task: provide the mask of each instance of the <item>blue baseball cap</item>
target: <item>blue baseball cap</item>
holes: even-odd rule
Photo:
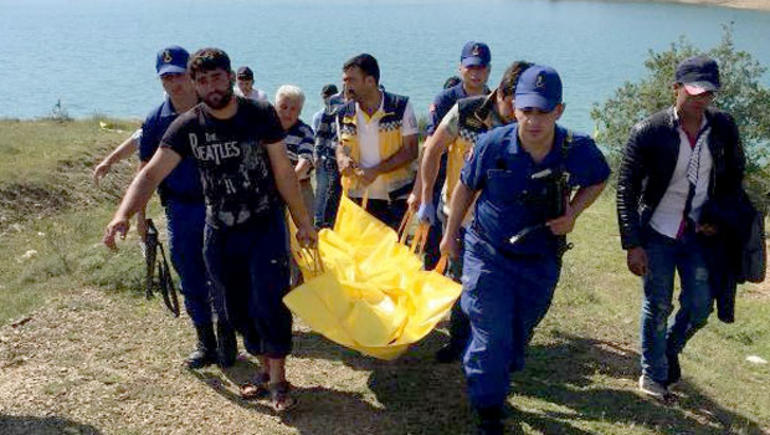
[[[485,66],[489,65],[491,58],[491,53],[489,48],[485,43],[473,41],[469,41],[464,46],[461,53],[461,65],[465,67],[474,66]]]
[[[720,82],[718,66],[716,61],[706,56],[696,56],[683,60],[677,67],[675,77],[677,83],[681,83],[689,95],[699,95],[705,92],[716,92],[720,87]]]
[[[556,106],[562,102],[562,82],[557,72],[552,68],[548,66],[538,65],[533,65],[525,70],[521,75],[518,80],[515,93],[515,109],[535,108],[547,112],[551,112]]]
[[[169,46],[159,51],[156,60],[156,69],[158,76],[162,76],[166,74],[176,74],[185,73],[187,70],[187,65],[189,57],[189,53],[183,48],[179,46]]]

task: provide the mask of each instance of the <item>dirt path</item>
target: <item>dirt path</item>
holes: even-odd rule
[[[146,301],[141,295],[86,289],[54,299],[21,321],[0,327],[0,432],[4,434],[122,433],[310,434],[413,434],[426,433],[459,434],[473,431],[459,366],[431,364],[433,353],[444,339],[435,332],[395,362],[385,362],[359,356],[309,332],[302,324],[295,325],[294,352],[287,365],[289,379],[295,386],[300,405],[285,418],[274,415],[265,402],[245,402],[237,396],[237,386],[255,371],[254,360],[241,356],[234,368],[224,372],[214,367],[199,371],[186,370],[181,363],[194,341],[188,318],[173,319],[158,299]],[[517,415],[537,432],[584,432],[571,421],[575,412],[590,420],[607,418],[623,431],[644,433],[662,423],[673,432],[703,431],[717,433],[733,424],[747,428],[747,433],[766,433],[759,425],[713,401],[694,384],[685,384],[686,398],[679,406],[669,407],[639,398],[635,392],[637,356],[629,343],[617,345],[623,355],[605,350],[605,341],[574,337],[563,342],[546,333],[540,335],[528,374],[518,378]],[[550,419],[543,409],[555,407],[573,410]],[[553,362],[569,357],[570,365],[556,371]],[[602,400],[611,400],[616,406],[604,409]],[[594,376],[598,371],[604,375],[598,382]]]
[[[191,348],[193,331],[187,325],[188,319],[174,319],[161,308],[161,302],[124,294],[107,295],[98,290],[85,289],[81,293],[54,299],[22,325],[0,327],[0,433],[306,433],[419,433],[432,428],[426,420],[446,422],[442,432],[466,432],[469,421],[463,393],[446,398],[447,388],[462,393],[462,380],[457,367],[439,367],[423,362],[437,346],[428,340],[426,349],[414,351],[394,364],[360,357],[307,332],[301,325],[295,328],[295,355],[288,363],[288,377],[296,386],[300,404],[289,417],[281,418],[272,414],[266,403],[242,401],[236,394],[236,384],[244,380],[254,367],[252,360],[241,356],[235,367],[225,373],[214,367],[196,372],[183,368],[181,361]],[[431,394],[431,388],[440,388],[444,394]]]

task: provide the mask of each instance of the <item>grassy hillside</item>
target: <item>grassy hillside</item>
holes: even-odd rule
[[[289,362],[289,377],[301,387],[302,412],[296,417],[280,421],[223,390],[229,375],[214,369],[194,373],[176,368],[193,339],[185,321],[170,322],[157,301],[142,301],[143,259],[133,232],[117,254],[109,253],[98,240],[132,172],[132,162],[118,166],[99,189],[90,182],[90,170],[98,159],[127,136],[136,124],[116,123],[123,132],[101,129],[97,119],[67,123],[0,121],[0,267],[0,350],[15,349],[9,354],[0,353],[0,367],[23,371],[26,366],[19,358],[43,358],[48,365],[81,374],[61,380],[43,369],[26,375],[44,377],[33,384],[20,384],[19,375],[0,376],[0,386],[18,389],[18,395],[38,398],[28,403],[0,394],[0,409],[7,405],[11,415],[45,416],[54,408],[57,415],[112,432],[194,431],[203,428],[238,431],[246,424],[270,428],[270,432],[355,433],[358,427],[374,433],[465,433],[471,428],[461,377],[457,366],[435,366],[431,359],[446,330],[439,330],[395,363],[383,363],[343,350],[297,325],[296,354]],[[682,356],[684,380],[672,405],[641,398],[634,389],[638,373],[638,330],[641,301],[640,282],[626,270],[624,252],[620,249],[611,191],[582,216],[571,239],[575,246],[568,254],[553,306],[534,337],[526,370],[514,376],[509,427],[530,433],[761,433],[770,430],[770,365],[752,364],[745,359],[752,354],[770,361],[770,291],[767,286],[746,285],[739,289],[736,324],[724,325],[715,318],[694,338]],[[44,327],[34,321],[7,339],[12,323],[32,314],[51,323]],[[24,340],[60,340],[62,346],[27,349]],[[136,416],[130,400],[162,411]],[[16,420],[0,415],[0,429],[15,428]],[[214,421],[200,413],[198,407],[224,413]],[[94,385],[98,372],[109,373],[100,389]],[[154,325],[148,331],[126,331],[124,327],[141,328],[143,324]],[[159,220],[162,214],[156,203],[149,214]],[[133,378],[138,371],[149,384],[139,385]],[[79,321],[92,332],[83,337],[79,326]],[[63,324],[54,327],[59,311]]]
[[[109,288],[134,288],[142,277],[139,244],[127,244],[126,248],[115,256],[98,244],[102,231],[133,173],[135,161],[127,161],[115,166],[112,173],[97,188],[91,180],[91,170],[104,156],[127,137],[137,126],[135,122],[120,122],[98,119],[74,122],[38,121],[0,121],[0,250],[6,254],[0,262],[0,325],[44,303],[47,297],[91,283]],[[105,124],[110,128],[102,128],[99,123]]]

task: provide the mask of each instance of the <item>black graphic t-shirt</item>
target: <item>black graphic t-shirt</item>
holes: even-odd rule
[[[265,144],[275,143],[283,139],[285,135],[276,112],[270,102],[254,101],[237,98],[238,108],[235,116],[226,120],[215,119],[202,103],[180,116],[170,125],[161,142],[161,146],[170,148],[184,157],[194,157],[202,180],[206,206],[207,223],[217,228],[243,224],[267,215],[277,207],[282,207],[282,200],[277,190]]]

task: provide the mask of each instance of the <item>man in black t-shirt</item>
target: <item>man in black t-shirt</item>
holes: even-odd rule
[[[254,383],[243,385],[241,393],[246,398],[254,398],[269,390],[274,410],[281,412],[296,403],[289,393],[289,386],[285,379],[285,358],[290,353],[292,316],[281,300],[289,288],[289,254],[286,242],[286,229],[283,211],[286,203],[297,228],[297,238],[301,246],[313,246],[318,238],[302,201],[296,176],[286,154],[283,129],[274,108],[268,102],[255,102],[233,96],[232,85],[233,77],[228,56],[217,48],[203,48],[191,57],[188,69],[202,103],[177,118],[168,129],[157,153],[132,183],[114,218],[105,229],[104,244],[115,247],[115,235],[125,237],[130,217],[145,204],[158,184],[185,157],[192,157],[196,162],[202,180],[206,206],[206,224],[204,240],[204,254],[206,265],[214,285],[214,295],[225,306],[229,320],[243,336],[246,349],[260,359],[261,369]]]

